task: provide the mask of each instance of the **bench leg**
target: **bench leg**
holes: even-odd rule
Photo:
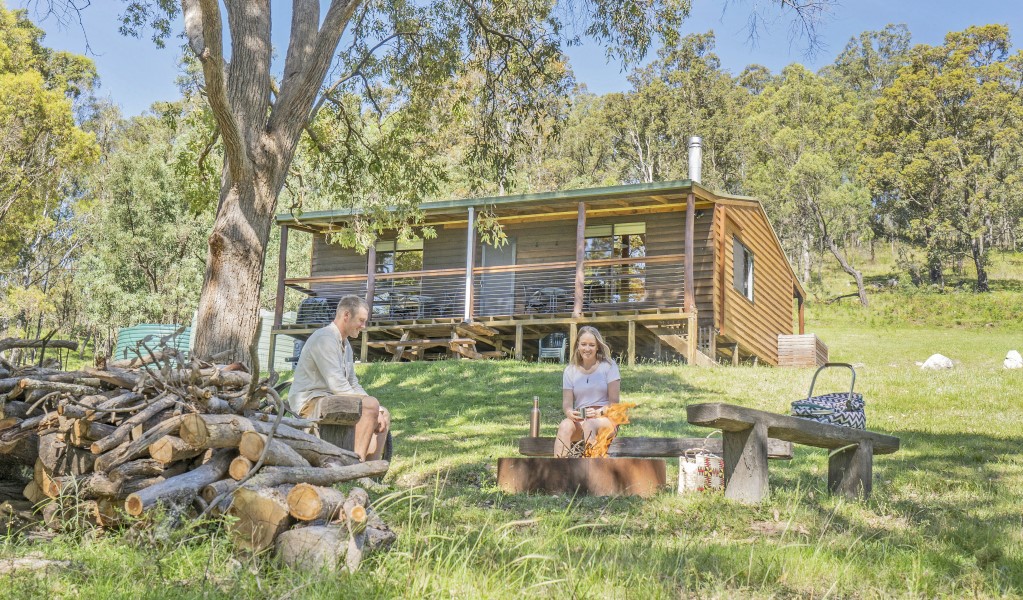
[[[738,432],[723,431],[723,440],[725,480],[725,498],[749,504],[758,503],[768,495],[768,461],[767,444],[768,438],[766,424],[758,423],[751,428]]]
[[[872,485],[872,464],[873,450],[871,441],[865,440],[856,446],[842,450],[832,455],[829,460],[828,488],[831,493],[840,493],[851,499],[855,499],[861,496],[865,500],[870,496]]]

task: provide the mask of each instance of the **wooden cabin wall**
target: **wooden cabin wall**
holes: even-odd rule
[[[716,310],[720,311],[720,302],[724,301],[724,310],[720,312],[723,318],[719,323],[722,335],[739,343],[744,352],[751,352],[770,365],[777,365],[778,359],[777,335],[792,332],[792,275],[786,258],[780,248],[765,216],[759,207],[729,204],[723,207],[725,216],[721,224],[723,235],[721,265],[724,270],[723,276],[716,283]],[[737,237],[754,254],[754,299],[752,303],[733,286],[733,235]]]
[[[699,319],[698,326],[702,327],[714,325],[714,294],[715,250],[714,221],[713,210],[709,208],[696,211],[696,219],[694,225],[694,248],[695,254],[694,261],[695,297]],[[685,215],[682,211],[681,218],[683,227],[680,231],[680,244],[684,239],[684,229]]]

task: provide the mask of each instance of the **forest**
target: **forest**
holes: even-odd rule
[[[1023,53],[1013,52],[1009,29],[999,24],[948,32],[942,45],[915,44],[907,26],[892,25],[851,38],[831,63],[815,72],[795,62],[777,73],[754,63],[735,74],[723,69],[715,52],[715,32],[686,35],[630,68],[628,92],[596,95],[577,82],[564,54],[546,62],[540,84],[516,78],[513,60],[502,80],[472,65],[451,79],[437,78],[429,94],[411,95],[395,77],[373,77],[387,66],[370,62],[316,106],[286,176],[277,213],[355,207],[365,215],[332,238],[333,242],[365,249],[384,228],[398,228],[404,236],[431,236],[431,230],[417,225],[419,203],[424,201],[687,179],[686,139],[694,134],[704,138],[703,184],[712,189],[761,199],[795,271],[819,301],[832,301],[817,285],[823,269],[839,266],[863,306],[869,303],[873,284],[944,288],[947,277],[968,278],[975,293],[988,292],[991,251],[1016,251],[1023,215],[1023,187],[1019,182],[1023,145]],[[197,308],[206,267],[208,238],[218,208],[225,143],[207,98],[203,70],[193,55],[182,53],[178,96],[155,104],[142,116],[124,117],[113,99],[100,96],[96,69],[90,58],[47,48],[44,31],[23,12],[0,7],[0,336],[38,338],[54,331],[109,353],[118,328],[139,323],[190,323]],[[897,267],[886,284],[864,282],[861,264],[884,252]],[[293,273],[308,264],[308,251],[292,248]],[[495,243],[501,243],[500,214],[485,221]],[[264,281],[276,281],[276,261],[265,260]],[[272,307],[274,287],[263,285],[261,305]],[[266,255],[275,257],[278,232],[273,228]]]

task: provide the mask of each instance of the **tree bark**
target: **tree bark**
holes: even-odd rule
[[[977,271],[977,279],[976,290],[979,292],[989,292],[988,276],[985,267],[986,260],[985,259],[982,239],[978,236],[973,238],[971,246],[972,257]]]
[[[223,26],[219,2],[183,0],[182,10],[189,46],[202,63],[208,101],[225,143],[219,206],[210,238],[205,278],[199,304],[194,351],[197,356],[210,356],[224,351],[231,359],[247,364],[259,320],[259,292],[262,284],[265,250],[277,200],[300,138],[344,30],[361,0],[332,0],[321,23],[318,3],[307,3],[292,15],[292,34],[278,96],[271,105],[270,90],[271,43],[269,6],[247,9],[234,0],[226,1],[231,47],[230,71],[225,62]]]
[[[146,510],[154,506],[159,502],[170,503],[190,503],[203,487],[223,478],[227,471],[230,463],[234,456],[234,450],[219,450],[210,461],[195,469],[146,488],[129,496],[125,504],[125,509],[131,516],[139,516]]]

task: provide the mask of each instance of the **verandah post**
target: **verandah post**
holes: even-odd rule
[[[585,203],[581,202],[578,205],[578,211],[576,241],[576,263],[573,314],[574,319],[582,316],[583,308],[584,280],[585,238],[586,216],[586,208]]]
[[[696,315],[694,272],[695,238],[695,194],[691,192],[687,195],[686,209],[684,249],[685,253],[684,276],[684,300],[685,310],[689,315],[688,322],[687,347],[689,354],[688,360],[690,365],[696,364],[696,355],[698,344],[698,321]]]
[[[475,214],[474,207],[468,207],[468,224],[466,256],[466,263],[464,305],[464,321],[468,322],[472,322],[473,306],[473,268],[475,261]]]
[[[270,343],[268,353],[268,364],[265,369],[272,372],[275,358],[277,334],[273,330],[278,330],[282,327],[284,303],[286,271],[287,269],[287,248],[289,228],[286,226],[282,226],[281,231],[278,268],[278,277],[273,325],[273,329],[270,334]]]
[[[367,256],[367,275],[366,302],[368,306],[369,314],[369,320],[372,320],[373,310],[373,305],[375,294],[375,282],[376,256],[375,245],[368,247]]]

